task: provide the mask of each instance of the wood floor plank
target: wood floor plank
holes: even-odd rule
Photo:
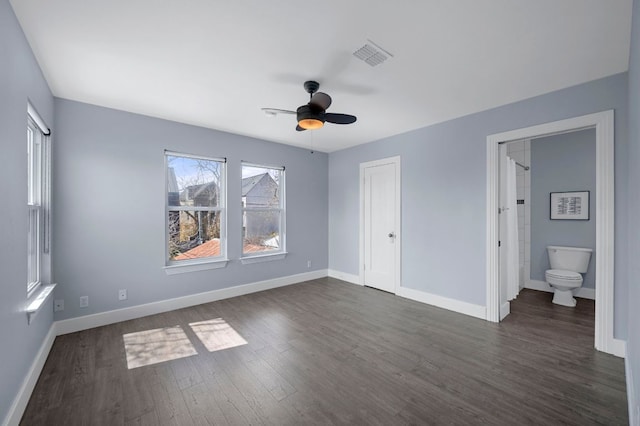
[[[329,278],[320,279],[57,337],[20,423],[27,425],[245,425],[353,424],[382,425],[408,424],[577,425],[619,425],[628,424],[624,364],[621,359],[593,350],[594,301],[579,299],[576,309],[551,304],[551,294],[524,289],[511,304],[511,314],[499,325]],[[166,358],[138,354],[144,362],[128,368],[124,334],[170,329],[164,341],[149,344]]]
[[[245,351],[238,351],[237,357],[242,360],[247,368],[254,376],[268,391],[276,401],[280,401],[286,398],[290,395],[296,392],[296,390],[293,386],[268,364],[251,352]]]
[[[280,352],[270,347],[258,351],[259,355],[297,389],[303,389],[304,391],[295,392],[293,400],[297,400],[300,392],[306,394],[316,407],[325,407],[330,410],[324,413],[324,417],[332,419],[332,424],[345,424],[354,423],[358,420],[364,424],[359,412],[351,403],[350,398],[343,398],[347,389],[341,389],[342,382],[331,383],[327,378],[324,370],[310,362],[303,364],[306,356],[291,350]]]
[[[189,409],[185,402],[184,396],[170,366],[165,364],[160,364],[155,367],[156,372],[155,381],[150,384],[153,390],[152,395],[157,416],[165,424],[178,426],[189,425],[194,423]]]
[[[126,421],[124,426],[153,426],[164,425],[165,423],[159,419],[155,410],[152,410],[132,419]]]
[[[243,397],[246,403],[262,422],[275,425],[296,424],[297,419],[291,417],[289,413],[278,405],[278,401],[272,395],[256,378],[237,355],[236,353],[241,351],[245,348],[236,348],[228,351],[221,351],[214,354],[227,376],[234,386]]]
[[[38,383],[42,388],[47,389],[47,392],[34,393],[28,403],[38,407],[38,410],[52,410],[59,406],[63,401],[63,389],[67,381],[71,374],[73,368],[71,364],[67,362],[62,363],[58,360],[67,360],[71,358],[75,349],[75,344],[78,334],[75,333],[63,336],[56,337],[47,361],[39,378]],[[27,409],[24,415],[31,414],[31,411]]]
[[[217,404],[221,409],[224,416],[228,424],[235,425],[251,424],[256,425],[261,425],[265,423],[260,419],[224,371],[214,376],[213,380],[207,381],[208,389],[212,393]]]
[[[94,388],[94,392],[91,403],[91,412],[94,418],[95,424],[106,425],[120,425],[124,424],[123,400],[122,383],[122,376],[113,364],[96,368]]]
[[[155,369],[145,367],[128,370],[123,376],[122,390],[123,394],[123,408],[124,418],[126,422],[142,417],[146,414],[155,410],[155,403],[153,399],[152,390],[150,385],[155,381]]]
[[[208,381],[205,381],[182,391],[185,402],[191,416],[194,425],[202,426],[217,425],[229,425],[227,419],[216,401],[216,399],[207,385]]]

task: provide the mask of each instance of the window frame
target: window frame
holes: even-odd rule
[[[30,104],[27,113],[27,231],[27,272],[26,293],[28,298],[35,294],[50,274],[43,269],[47,266],[44,255],[49,253],[50,233],[49,225],[50,221],[50,131],[44,131],[39,122],[42,121]]]
[[[215,269],[225,267],[228,261],[227,249],[227,158],[219,158],[165,150],[164,153],[164,172],[165,180],[164,189],[165,251],[165,264],[164,268],[167,274],[171,275],[176,273],[187,272],[209,269]],[[202,211],[206,212],[215,211],[219,213],[220,223],[220,255],[193,259],[173,260],[170,258],[169,241],[170,237],[169,226],[169,211],[191,211],[195,212]],[[169,206],[169,157],[177,157],[216,162],[220,164],[220,171],[219,194],[218,206],[213,207],[209,206]]]
[[[242,193],[240,193],[241,205],[240,235],[241,253],[240,261],[244,264],[254,263],[266,261],[283,259],[287,256],[286,245],[286,175],[285,166],[276,166],[246,161],[241,161],[240,176],[242,181],[244,167],[252,167],[256,168],[276,170],[280,171],[279,188],[279,207],[257,208],[247,207]],[[250,211],[279,211],[279,229],[280,247],[276,250],[272,250],[265,252],[244,253],[245,226],[245,213]],[[242,184],[241,187],[240,191],[242,191]]]

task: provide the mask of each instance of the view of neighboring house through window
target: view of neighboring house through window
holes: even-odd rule
[[[243,256],[275,253],[284,251],[284,225],[285,221],[284,198],[284,167],[271,167],[246,163],[242,163],[242,194]]]
[[[28,174],[27,187],[28,217],[27,252],[28,256],[27,263],[28,268],[27,275],[27,293],[29,294],[41,284],[42,278],[42,255],[45,248],[45,235],[49,231],[45,229],[45,198],[48,193],[47,180],[47,173],[46,136],[30,115],[27,124],[27,148]]]
[[[166,152],[167,222],[167,264],[188,263],[190,261],[208,259],[213,260],[226,258],[225,223],[225,160],[193,156],[179,153]]]

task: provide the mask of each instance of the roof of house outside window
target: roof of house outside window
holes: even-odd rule
[[[247,195],[263,178],[267,177],[273,181],[273,179],[267,172],[262,174],[248,177],[242,179],[242,195],[243,197]]]
[[[175,257],[173,260],[184,260],[220,256],[220,240],[216,238],[205,242],[202,244]],[[273,247],[267,246],[263,246],[252,244],[244,244],[243,249],[243,253],[253,253],[265,251],[274,249]]]

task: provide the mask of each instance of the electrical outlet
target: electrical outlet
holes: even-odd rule
[[[122,301],[127,299],[127,289],[120,289],[118,292],[118,300]]]
[[[54,312],[63,311],[64,309],[64,300],[60,299],[56,300],[54,300]]]
[[[307,264],[307,268],[311,268],[312,264],[312,261],[310,260],[308,260]]]
[[[80,308],[84,308],[88,307],[89,303],[88,296],[81,296],[80,299]]]

